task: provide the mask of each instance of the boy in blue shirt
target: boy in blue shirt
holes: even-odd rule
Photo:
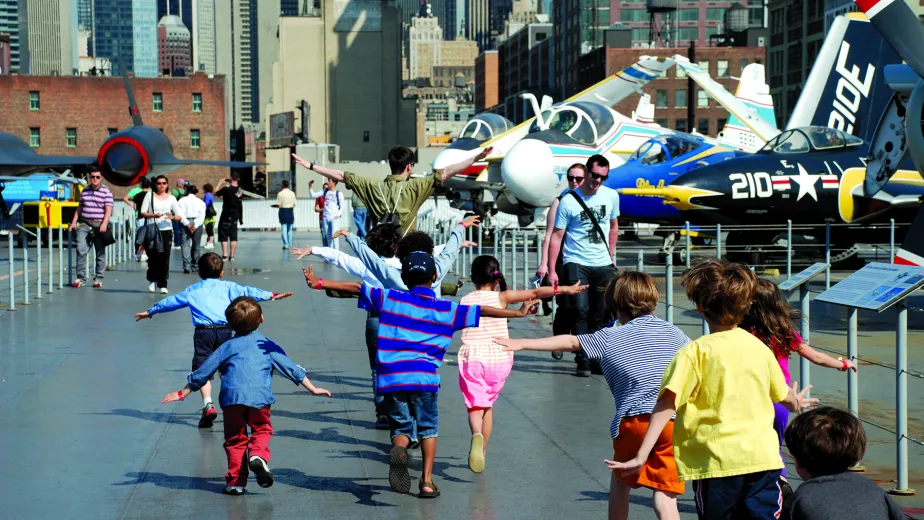
[[[318,291],[327,288],[359,295],[359,307],[380,315],[377,337],[377,389],[384,397],[383,407],[387,410],[392,441],[389,462],[389,482],[393,490],[402,493],[410,492],[407,448],[414,431],[415,423],[423,454],[423,469],[419,484],[419,498],[434,498],[440,495],[439,488],[433,483],[432,470],[435,457],[438,431],[438,410],[437,401],[440,379],[438,372],[455,330],[478,326],[481,315],[498,318],[524,317],[532,307],[538,306],[538,301],[527,302],[518,310],[463,305],[436,297],[431,287],[438,277],[436,266],[432,254],[415,250],[402,258],[401,279],[410,291],[378,288],[354,282],[326,281],[316,276],[311,267],[303,270],[307,284]]]
[[[207,253],[199,258],[198,271],[202,281],[192,285],[182,292],[161,300],[145,312],[134,314],[136,321],[147,318],[151,318],[156,314],[174,311],[189,306],[195,331],[193,336],[194,356],[192,360],[192,371],[197,370],[211,354],[232,337],[232,331],[225,318],[225,311],[232,300],[241,296],[249,296],[258,301],[277,300],[291,296],[291,292],[278,294],[221,280],[223,276],[223,261],[220,256],[214,253]],[[204,406],[198,428],[211,428],[218,415],[211,398],[211,385],[208,381],[200,388]]]
[[[261,306],[254,298],[243,296],[234,299],[226,310],[227,322],[236,335],[222,345],[195,371],[189,374],[187,384],[180,391],[167,393],[161,403],[182,400],[190,393],[206,385],[214,373],[220,370],[222,376],[219,402],[224,414],[225,449],[228,461],[228,470],[223,494],[244,495],[249,470],[255,473],[258,484],[265,488],[273,485],[274,478],[268,467],[270,457],[269,442],[273,432],[270,420],[270,406],[276,401],[272,391],[272,375],[274,371],[315,395],[332,396],[328,390],[315,387],[308,378],[305,369],[292,361],[279,346],[255,330],[264,322]],[[246,435],[248,426],[252,435]]]

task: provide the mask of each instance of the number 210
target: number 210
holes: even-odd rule
[[[732,193],[733,199],[761,198],[767,198],[772,196],[773,192],[772,181],[770,175],[765,172],[757,172],[755,173],[735,173],[729,175],[729,180],[734,182],[732,189]]]

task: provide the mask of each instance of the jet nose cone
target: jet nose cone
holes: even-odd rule
[[[520,201],[536,207],[548,207],[563,188],[562,180],[555,173],[553,167],[553,155],[549,146],[544,142],[533,139],[523,139],[513,146],[503,159],[501,166],[502,178],[508,190]]]
[[[435,171],[463,161],[475,156],[480,152],[476,145],[474,148],[468,149],[452,147],[447,148],[439,152],[430,165]]]

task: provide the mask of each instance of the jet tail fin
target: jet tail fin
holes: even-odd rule
[[[896,254],[894,259],[894,263],[903,265],[924,266],[924,240],[920,240],[924,233],[924,206],[918,212],[906,234],[904,240]]]
[[[885,80],[883,70],[886,65],[902,63],[902,59],[862,13],[849,13],[835,19],[821,48],[795,107],[787,128],[815,125],[836,128],[868,141],[872,139],[880,118],[893,93]]]
[[[122,72],[122,78],[127,93],[129,104],[129,114],[131,115],[134,126],[140,126],[144,125],[137,103],[134,93],[129,80],[127,71],[125,68],[124,61],[119,57],[119,65]]]
[[[654,124],[654,106],[650,101],[650,94],[644,94],[640,96],[637,108],[632,114],[632,119],[639,123],[648,124]]]
[[[769,92],[769,86],[766,82],[765,68],[762,64],[753,63],[746,66],[742,71],[735,97],[745,108],[749,117],[755,115],[761,120],[766,123],[765,127],[769,129],[778,129],[774,111],[774,104],[773,99]],[[724,127],[721,132],[721,141],[748,150],[758,149],[763,146],[765,140],[737,116],[735,111],[731,111]]]

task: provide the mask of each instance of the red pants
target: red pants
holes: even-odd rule
[[[258,409],[242,405],[233,405],[223,408],[224,430],[225,439],[224,446],[228,461],[228,471],[226,475],[226,485],[245,487],[249,473],[248,467],[249,457],[258,456],[269,462],[271,454],[269,448],[269,443],[273,430],[270,420],[270,406]],[[247,433],[248,425],[252,431],[249,437]]]

